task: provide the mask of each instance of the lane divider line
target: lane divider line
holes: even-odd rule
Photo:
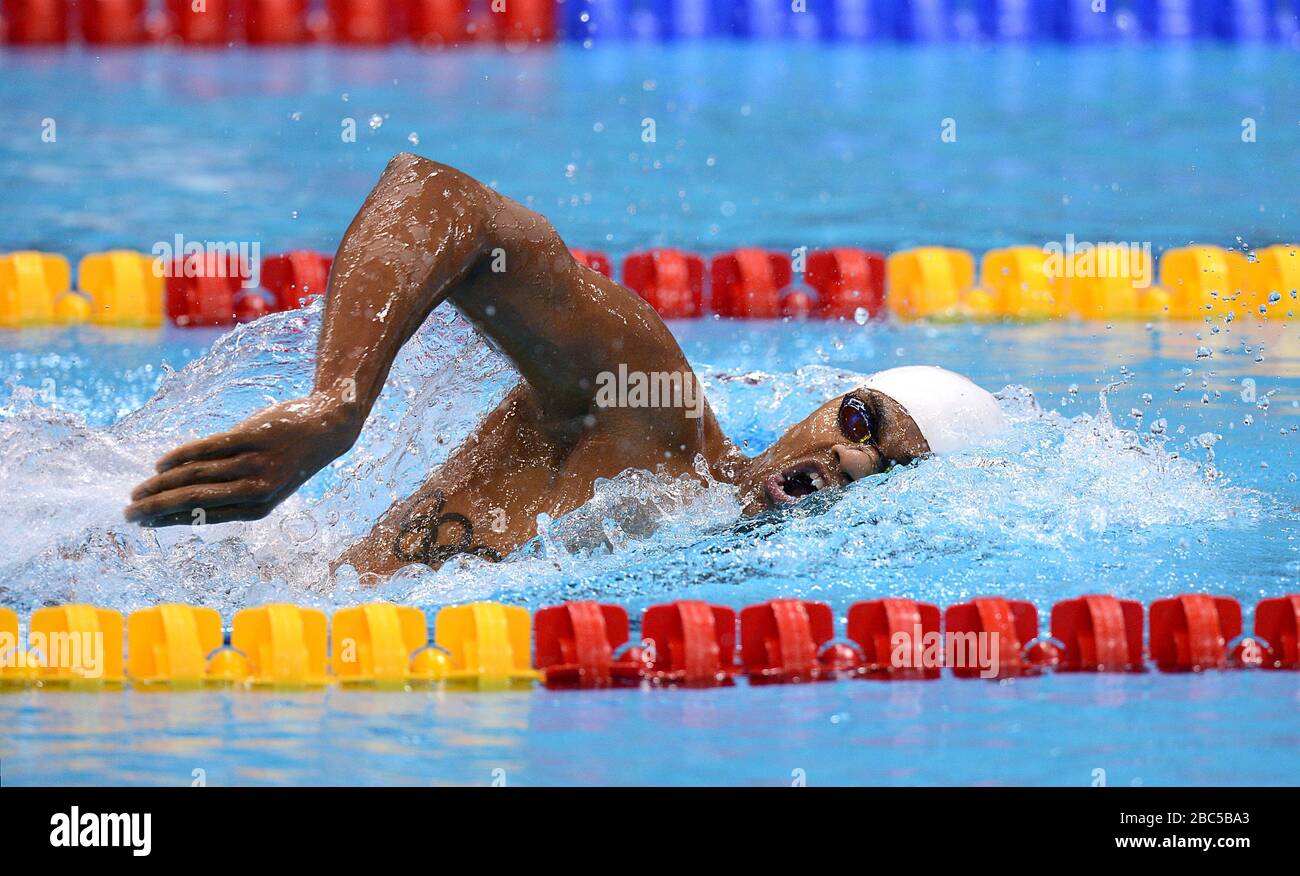
[[[1166,250],[1158,261],[1146,250],[1115,243],[1057,253],[1026,245],[990,250],[979,259],[959,248],[926,246],[885,254],[852,247],[787,252],[745,247],[706,257],[671,247],[632,252],[622,261],[621,280],[667,320],[690,318],[876,320],[888,315],[903,321],[1194,320],[1292,315],[1300,288],[1300,244],[1280,244],[1245,253],[1202,244]],[[255,265],[234,252],[185,254],[166,264],[142,252],[116,250],[84,256],[77,267],[75,287],[68,260],[58,254],[27,251],[0,254],[0,329],[88,323],[103,326],[150,328],[167,321],[179,327],[229,327],[270,313],[298,308],[325,292],[332,263],[330,255],[304,250],[272,254]],[[572,253],[586,267],[612,278],[615,274],[608,254],[579,248]]]
[[[1037,608],[1030,602],[987,595],[945,609],[904,597],[855,602],[847,611],[846,637],[839,638],[832,608],[828,603],[784,598],[736,609],[685,599],[645,609],[639,641],[632,642],[625,607],[580,600],[536,611],[487,601],[443,608],[433,618],[434,642],[429,644],[429,619],[421,609],[379,602],[338,609],[330,620],[320,609],[277,603],[237,611],[227,641],[218,612],[210,608],[169,603],[129,613],[82,604],[37,608],[23,630],[17,613],[0,607],[0,687],[99,690],[131,686],[171,689],[216,685],[284,689],[316,688],[331,685],[400,690],[432,685],[483,691],[529,688],[539,681],[551,689],[627,687],[712,687],[733,685],[742,676],[755,685],[843,680],[933,680],[948,672],[958,678],[1015,678],[1055,672],[1145,672],[1150,662],[1161,673],[1256,669],[1300,671],[1300,593],[1268,598],[1256,606],[1254,632],[1244,636],[1241,605],[1233,598],[1192,593],[1154,600],[1145,611],[1138,601],[1094,593],[1054,604],[1047,636],[1040,633]]]

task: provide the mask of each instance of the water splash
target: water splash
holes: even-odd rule
[[[460,556],[436,572],[412,565],[385,581],[363,580],[348,566],[331,579],[327,565],[392,503],[413,491],[509,389],[514,373],[453,313],[436,313],[404,350],[357,446],[261,522],[146,531],[121,521],[129,488],[149,474],[153,458],[181,441],[228,428],[261,406],[299,395],[310,386],[313,348],[320,305],[236,328],[185,369],[165,375],[153,399],[108,427],[89,424],[85,415],[51,407],[38,391],[10,384],[0,402],[0,484],[8,499],[0,540],[0,603],[19,609],[80,600],[124,609],[178,600],[224,610],[279,599],[325,607],[383,598],[429,606],[489,597],[536,605],[572,598],[598,598],[636,606],[682,596],[739,604],[787,594],[826,598],[839,605],[872,595],[909,594],[941,602],[994,590],[1049,602],[1063,587],[1145,594],[1172,588],[1194,573],[1188,555],[1213,535],[1255,525],[1270,497],[1230,484],[1216,470],[1206,436],[1175,448],[1165,427],[1144,435],[1115,426],[1103,391],[1096,413],[1071,418],[1041,409],[1027,388],[1011,386],[998,395],[1015,428],[996,446],[905,466],[754,519],[741,519],[733,487],[712,481],[702,466],[694,477],[634,471],[598,483],[593,500],[560,520],[541,519],[537,538],[499,565]],[[823,400],[860,383],[864,375],[821,365],[785,371],[727,371],[700,365],[701,379],[726,431],[756,452]]]

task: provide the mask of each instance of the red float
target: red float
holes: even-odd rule
[[[810,252],[807,259],[804,281],[818,293],[817,316],[830,319],[855,319],[860,308],[871,318],[882,313],[885,301],[886,260],[883,254],[848,247]]]
[[[242,263],[236,254],[218,260],[201,254],[194,254],[177,261],[165,284],[164,302],[166,315],[175,324],[182,327],[227,326],[234,324],[236,317],[236,299],[242,288],[244,271]]]
[[[502,40],[513,43],[549,43],[554,41],[556,33],[556,0],[488,0],[492,13],[501,19],[497,28]]]
[[[642,666],[639,649],[630,649],[621,659],[615,659],[614,652],[628,641],[629,623],[626,610],[620,606],[584,601],[576,601],[539,610],[535,616],[536,666],[543,672],[544,682],[548,688],[596,688],[640,683]]]
[[[1256,607],[1254,633],[1265,642],[1265,658],[1262,663],[1263,668],[1300,670],[1300,594],[1291,594],[1281,597],[1262,600]]]
[[[143,42],[147,38],[146,21],[146,0],[80,0],[82,34],[86,42],[93,45],[129,45]]]
[[[937,606],[903,598],[887,598],[856,603],[849,608],[846,635],[862,649],[864,657],[863,677],[875,679],[934,679],[939,677],[943,661],[943,641],[940,635],[940,612]]]
[[[469,0],[406,0],[407,30],[410,37],[418,46],[445,46],[463,44],[473,41],[473,35],[471,31],[470,6]]]
[[[736,613],[730,608],[712,605],[699,601],[684,601],[648,608],[643,616],[642,633],[647,651],[645,655],[646,677],[659,684],[699,687],[708,687],[732,684],[734,675]]]
[[[713,312],[725,317],[771,319],[781,317],[781,293],[791,282],[791,262],[786,254],[751,248],[743,248],[714,257],[710,268]]]
[[[664,318],[691,318],[703,314],[703,294],[704,264],[701,256],[665,248],[630,254],[623,262],[623,283],[645,300]]]
[[[607,277],[612,277],[612,268],[611,263],[607,255],[601,252],[577,249],[572,249],[571,253],[576,260],[587,267],[600,273]]]
[[[327,6],[330,14],[332,39],[338,43],[353,45],[384,45],[393,42],[398,31],[397,22],[397,0],[328,0]]]
[[[789,599],[776,599],[763,604],[744,608],[740,615],[741,645],[741,659],[744,670],[752,683],[785,683],[822,680],[833,677],[842,667],[845,655],[832,651],[828,656],[835,665],[829,666],[820,659],[822,647],[834,637],[834,618],[830,606],[824,603]]]
[[[227,46],[233,39],[233,5],[231,0],[167,0],[168,24],[171,33],[185,44],[200,46]]]
[[[253,291],[246,291],[235,299],[234,312],[235,320],[240,323],[250,322],[271,312],[271,307],[268,303],[267,299],[257,292]]]
[[[946,630],[946,662],[957,677],[1012,677],[1036,673],[1054,657],[1048,649],[1038,649],[1031,654],[1025,650],[1038,636],[1037,609],[1028,601],[989,597],[974,599],[968,603],[949,606],[945,613],[944,622]]]
[[[798,319],[805,319],[814,313],[816,309],[816,302],[805,292],[796,290],[788,293],[782,297],[780,307],[781,316],[785,318]]]
[[[1167,672],[1181,672],[1224,668],[1227,664],[1227,643],[1242,634],[1242,614],[1240,606],[1235,599],[1197,594],[1188,594],[1153,602],[1150,607],[1150,653],[1158,669]]]
[[[14,45],[55,45],[65,43],[68,39],[68,0],[3,0],[2,11],[6,23],[5,42]]]
[[[1109,595],[1087,595],[1058,603],[1052,608],[1050,621],[1052,638],[1062,643],[1063,647],[1059,669],[1063,671],[1126,672],[1143,671],[1143,606],[1134,600],[1121,600]]]
[[[261,268],[261,285],[274,295],[275,310],[289,310],[301,306],[312,296],[325,294],[333,257],[305,249],[270,256],[263,261]]]
[[[307,42],[310,36],[307,22],[309,7],[308,0],[246,0],[245,31],[247,42],[251,45],[289,45]]]

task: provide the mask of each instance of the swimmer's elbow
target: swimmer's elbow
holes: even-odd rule
[[[444,164],[408,151],[403,151],[395,154],[390,160],[385,170],[385,174],[399,172],[415,171],[423,175],[431,175],[435,172],[444,170],[459,173],[456,169]]]
[[[481,252],[498,248],[512,257],[521,255],[524,263],[533,262],[535,254],[546,254],[545,263],[552,272],[564,271],[572,260],[571,254],[554,227],[546,217],[504,196],[458,169],[406,151],[395,154],[384,174],[395,182],[412,179],[438,180],[435,210],[442,211],[449,202],[455,205],[454,212],[458,220],[468,219],[477,233]]]
[[[389,162],[382,176],[414,177],[421,180],[440,179],[452,196],[472,195],[492,191],[475,179],[459,169],[408,151],[404,151],[396,154]]]

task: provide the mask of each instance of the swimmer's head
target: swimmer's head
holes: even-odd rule
[[[906,366],[876,373],[856,390],[830,400],[788,429],[774,444],[748,464],[741,488],[747,514],[792,501],[830,486],[840,486],[929,454],[943,454],[980,445],[1006,428],[1006,420],[993,396],[961,375],[933,366]]]

